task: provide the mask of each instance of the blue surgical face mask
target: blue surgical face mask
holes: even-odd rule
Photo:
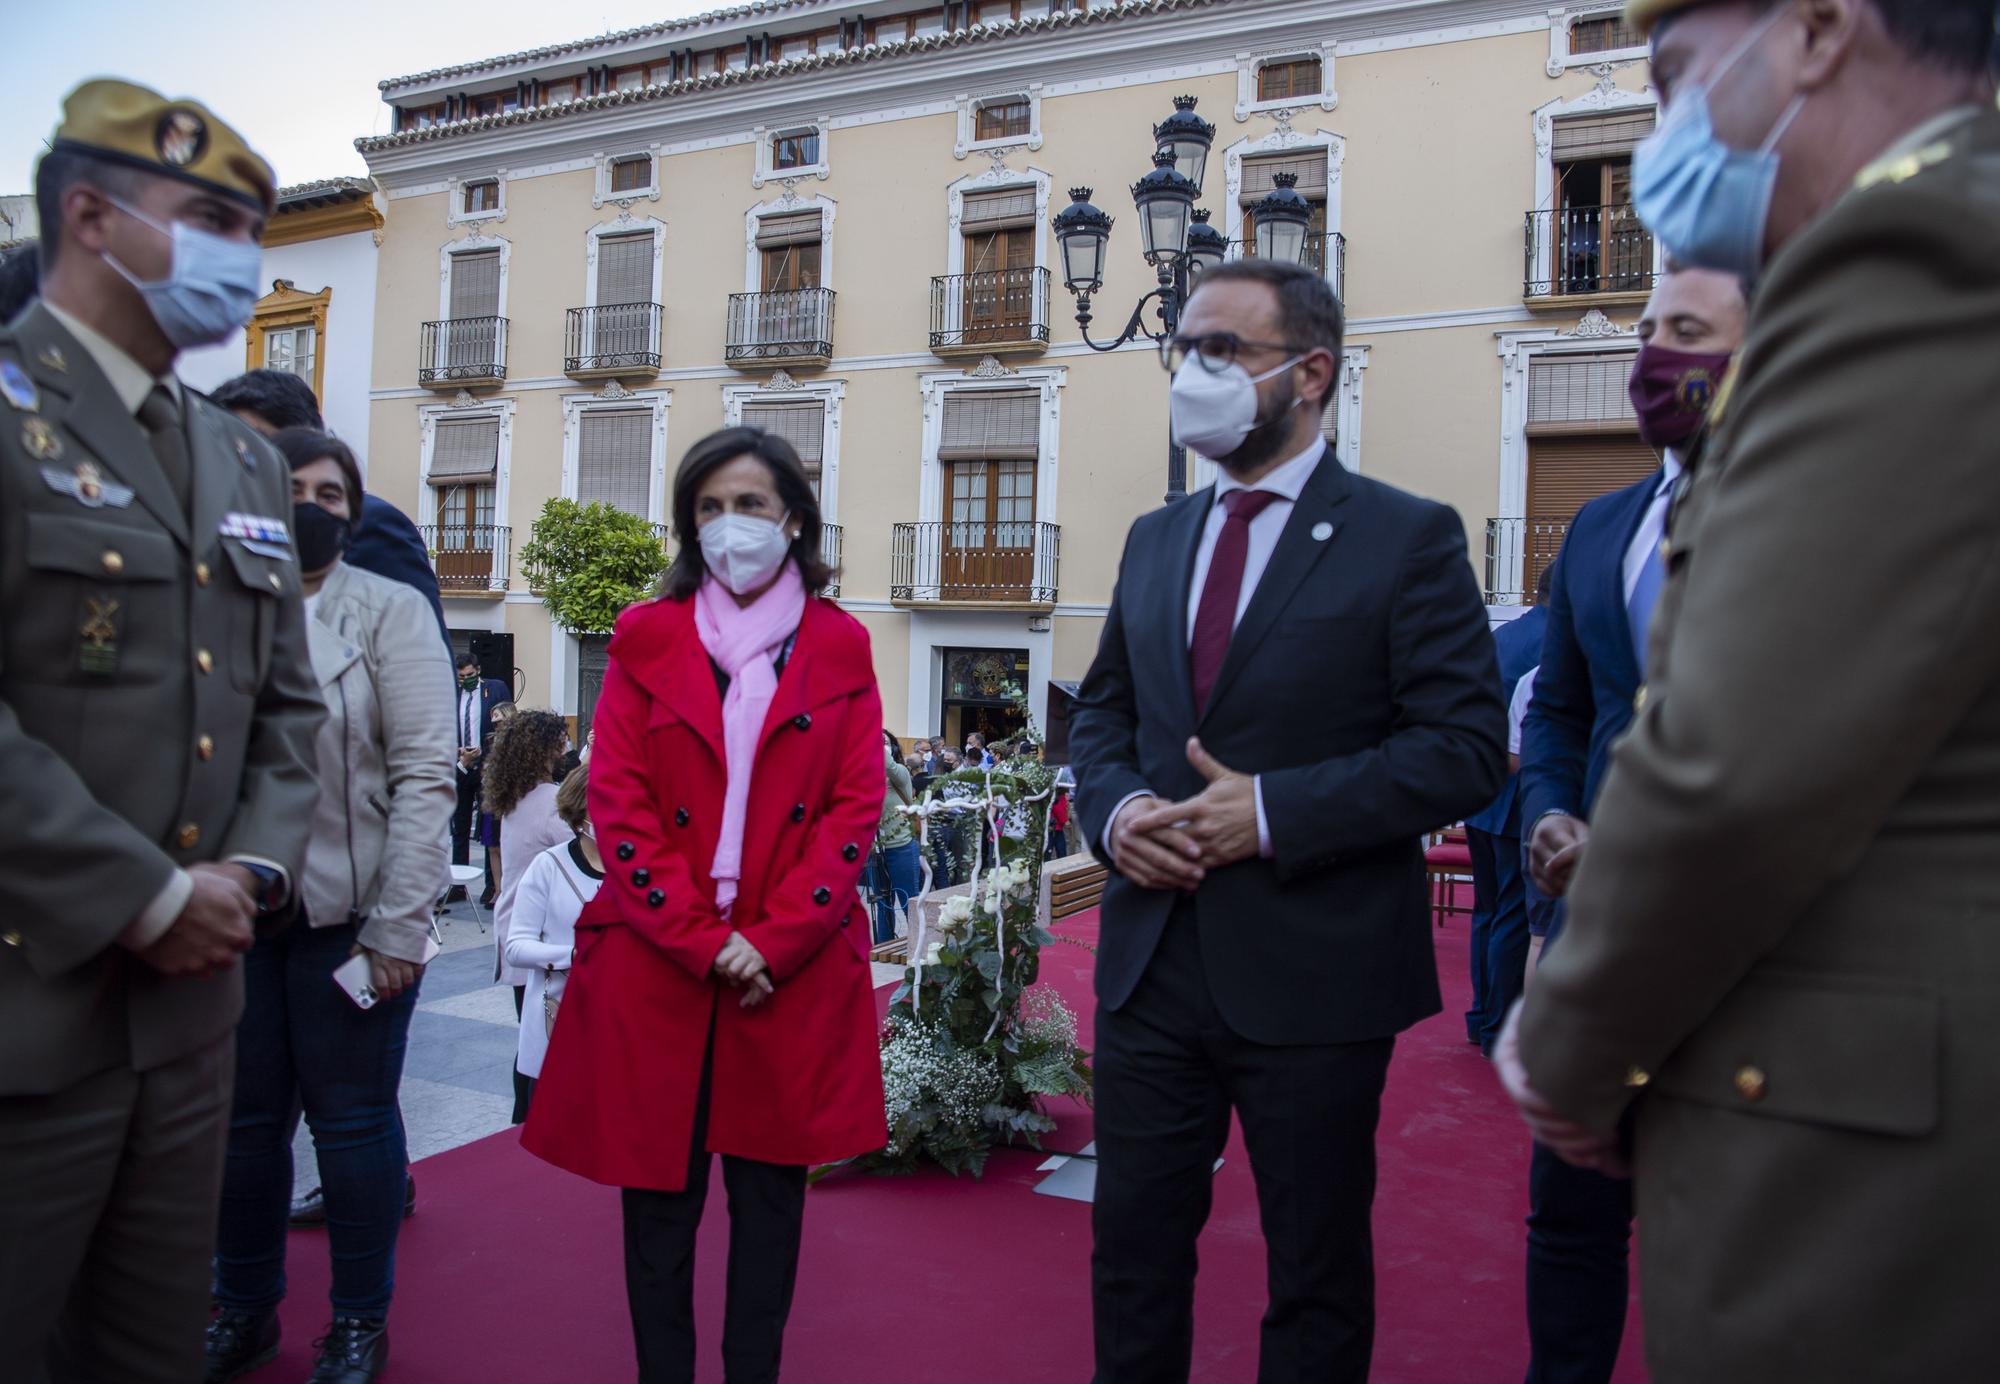
[[[172,241],[171,267],[166,280],[142,281],[106,251],[102,257],[143,296],[160,330],[177,349],[190,349],[223,341],[251,320],[259,293],[262,248],[255,242],[237,242],[179,221],[166,226],[118,198],[110,198],[114,206]]]
[[[1705,83],[1687,83],[1656,131],[1635,150],[1633,158],[1633,196],[1636,212],[1674,259],[1686,265],[1735,274],[1747,282],[1754,281],[1762,270],[1765,233],[1779,166],[1775,148],[1803,106],[1807,94],[1797,95],[1755,152],[1738,150],[1720,141],[1713,130],[1709,92],[1791,10],[1782,5],[1744,35]]]

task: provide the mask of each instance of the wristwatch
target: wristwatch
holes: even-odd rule
[[[253,894],[253,901],[260,913],[271,913],[285,904],[288,892],[285,876],[282,872],[270,866],[245,860],[231,861],[254,876],[258,885]]]

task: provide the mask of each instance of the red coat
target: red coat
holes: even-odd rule
[[[749,793],[735,925],[765,958],[777,989],[761,1007],[748,1011],[710,969],[732,928],[717,913],[711,868],[726,792],[722,711],[713,668],[696,631],[693,602],[661,601],[628,609],[618,622],[596,718],[588,802],[607,876],[579,921],[577,953],[522,1142],[537,1157],[604,1184],[671,1191],[684,1189],[703,1054],[714,1028],[707,1149],[768,1162],[805,1166],[850,1157],[882,1147],[887,1135],[865,912],[856,887],[881,811],[885,789],[881,706],[864,628],[830,602],[810,599],[767,717]]]

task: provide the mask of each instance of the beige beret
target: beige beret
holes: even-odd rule
[[[251,149],[238,133],[198,102],[186,99],[170,100],[147,88],[115,79],[94,79],[79,86],[66,97],[63,118],[52,144],[200,185],[244,203],[267,215],[275,207],[276,183],[271,166]]]

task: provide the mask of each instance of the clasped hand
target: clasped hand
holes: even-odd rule
[[[714,972],[733,987],[743,991],[739,1004],[746,1009],[756,1008],[770,997],[774,989],[765,960],[753,944],[739,932],[733,931],[713,963]]]
[[[1207,789],[1186,801],[1161,803],[1158,799],[1135,799],[1116,815],[1111,832],[1113,857],[1121,872],[1142,888],[1193,891],[1210,871],[1259,855],[1255,778],[1227,767],[1207,752],[1197,737],[1187,743],[1187,760],[1207,781]]]

